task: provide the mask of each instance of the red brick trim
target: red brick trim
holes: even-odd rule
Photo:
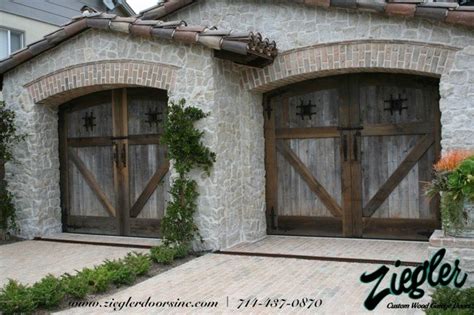
[[[34,102],[38,104],[57,105],[79,96],[91,93],[97,91],[110,89],[127,86],[137,86],[157,88],[167,90],[173,89],[176,81],[176,73],[177,67],[170,65],[140,61],[128,60],[106,60],[108,61],[89,62],[60,69],[38,78],[28,83],[24,86],[28,91]]]
[[[428,43],[406,41],[366,40],[349,41],[316,45],[287,51],[279,55],[273,64],[263,69],[250,68],[243,70],[242,85],[248,90],[264,92],[293,83],[319,77],[333,75],[341,73],[362,72],[382,72],[409,73],[437,77],[449,71],[454,60],[454,54],[460,49],[453,47]]]

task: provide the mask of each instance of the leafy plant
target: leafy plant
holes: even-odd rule
[[[32,294],[31,288],[18,283],[17,281],[10,279],[6,285],[0,290],[0,311],[4,314],[20,314],[24,313],[29,314],[35,310],[37,306]]]
[[[474,152],[470,151],[462,150],[455,150],[445,153],[442,158],[433,166],[434,172],[434,177],[432,181],[428,184],[427,189],[427,194],[432,197],[442,192],[451,190],[449,183],[449,178],[452,173],[467,159],[474,156]]]
[[[164,134],[162,138],[163,143],[167,145],[169,157],[174,162],[173,164],[178,176],[173,182],[170,192],[172,199],[168,204],[165,216],[162,221],[161,228],[164,244],[168,246],[174,246],[182,244],[189,244],[198,233],[198,229],[194,222],[193,217],[197,207],[196,201],[198,197],[197,184],[195,181],[188,178],[188,174],[192,169],[199,168],[203,169],[209,176],[210,170],[216,159],[216,155],[203,145],[202,140],[203,132],[194,127],[194,123],[208,116],[208,115],[198,108],[192,107],[185,107],[185,100],[181,99],[178,103],[170,102],[168,109],[168,116],[164,128]]]
[[[49,309],[58,306],[64,297],[65,293],[62,282],[57,278],[52,275],[48,275],[40,281],[34,284],[31,289],[33,299],[39,307],[43,307]]]
[[[14,112],[6,108],[4,102],[0,102],[0,169],[3,169],[5,162],[14,161],[13,150],[14,145],[25,139],[25,135],[19,135],[14,122],[15,118]],[[9,230],[17,229],[16,221],[15,210],[12,200],[12,194],[8,192],[5,180],[0,177],[0,229],[6,232]]]
[[[464,160],[468,158],[474,154],[474,152],[465,150],[452,150],[443,155],[443,156],[434,166],[434,170],[439,173],[444,172],[454,171]]]
[[[128,253],[126,257],[123,259],[126,264],[130,267],[137,276],[141,276],[147,274],[149,271],[151,267],[151,260],[149,256],[141,253],[137,253],[135,252],[133,253]]]
[[[64,274],[62,277],[63,286],[65,293],[73,298],[78,299],[82,299],[88,294],[90,289],[88,280],[85,276],[77,275],[73,276],[69,274]]]
[[[174,261],[175,253],[175,249],[172,248],[164,245],[163,245],[152,248],[150,251],[151,256],[152,260],[158,263],[164,264],[166,265],[170,264]]]
[[[431,315],[471,315],[474,307],[474,288],[461,289],[457,289],[446,287],[437,288],[432,295],[432,304],[437,305],[444,306],[444,308],[430,308],[426,310],[426,314]],[[460,305],[466,306],[471,305],[471,308],[456,308]]]
[[[434,177],[427,187],[427,195],[432,196],[441,195],[441,209],[443,228],[447,231],[458,231],[463,230],[467,215],[464,210],[464,200],[469,200],[474,201],[474,153],[469,151],[453,151],[444,155],[434,166]]]
[[[11,230],[16,230],[17,228],[16,219],[15,208],[13,204],[13,196],[7,189],[6,181],[0,178],[0,230],[6,231]]]
[[[134,282],[136,278],[136,275],[130,266],[123,262],[119,260],[106,260],[104,264],[99,268],[104,268],[110,272],[110,279],[112,283],[118,286],[123,285],[128,285]]]
[[[453,192],[453,198],[456,200],[465,198],[469,200],[474,201],[474,156],[471,156],[463,161],[448,177],[447,185],[449,191]]]
[[[86,280],[92,292],[97,293],[105,292],[108,288],[112,281],[112,274],[108,269],[103,266],[97,266],[93,269],[85,268],[78,273],[78,277],[84,277]]]
[[[181,259],[179,258],[184,258],[187,256],[188,256],[190,249],[188,245],[186,244],[180,244],[174,248],[175,252],[175,258]]]

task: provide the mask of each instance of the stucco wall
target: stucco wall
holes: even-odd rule
[[[228,69],[229,65],[212,58],[212,51],[201,47],[130,37],[126,35],[90,30],[59,46],[53,50],[17,68],[5,75],[4,92],[6,104],[17,112],[19,131],[28,134],[27,141],[16,149],[18,164],[7,164],[9,187],[16,195],[15,202],[19,210],[18,219],[20,235],[28,238],[61,231],[57,121],[57,109],[48,105],[48,101],[43,105],[35,104],[24,85],[38,78],[74,65],[107,60],[140,60],[177,66],[176,79],[168,92],[171,99],[187,98],[188,103],[212,114],[198,125],[205,131],[205,144],[217,153],[217,163],[209,178],[204,174],[194,174],[200,188],[198,224],[205,243],[201,246],[209,250],[238,243],[246,238],[243,227],[244,223],[255,227],[251,216],[245,217],[248,212],[263,214],[264,192],[263,165],[254,165],[260,170],[252,173],[250,163],[261,163],[263,157],[249,153],[252,148],[247,145],[240,147],[241,136],[253,139],[257,146],[262,145],[263,139],[259,113],[260,107],[239,106],[240,102],[259,103],[251,93],[241,91],[237,75]],[[246,203],[242,201],[246,189],[244,180],[262,184],[256,189],[251,189],[245,198],[251,198],[252,202]],[[251,235],[261,237],[265,230],[260,225],[260,230],[254,229]]]
[[[0,27],[4,27],[17,30],[24,31],[25,33],[25,46],[31,43],[39,40],[43,38],[43,36],[56,30],[58,26],[30,19],[16,15],[5,12],[0,11]]]

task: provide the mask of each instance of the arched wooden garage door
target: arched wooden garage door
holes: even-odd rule
[[[389,74],[356,74],[337,76],[309,81],[284,88],[267,96],[264,106],[265,120],[267,185],[267,218],[269,233],[278,234],[313,235],[408,239],[426,239],[439,224],[437,200],[427,200],[424,194],[424,183],[431,179],[431,166],[440,153],[440,138],[438,80],[413,76]]]
[[[166,155],[166,148],[160,142],[163,121],[166,114],[167,102],[166,92],[157,89],[127,88],[94,93],[71,101],[61,106],[60,117],[61,186],[62,190],[63,223],[66,231],[73,232],[120,235],[145,236],[159,236],[160,221],[164,213],[168,188],[168,173],[169,165]]]

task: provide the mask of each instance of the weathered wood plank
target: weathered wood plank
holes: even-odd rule
[[[169,170],[169,161],[166,161],[155,173],[151,179],[145,187],[145,188],[135,203],[130,210],[130,217],[135,218],[137,217],[157,187],[160,182]]]
[[[361,148],[361,135],[358,129],[350,131],[349,143],[350,161],[346,167],[350,169],[351,193],[350,207],[351,209],[351,221],[344,222],[344,235],[354,237],[362,237],[363,233],[363,229],[362,218],[363,214],[362,207],[362,187]],[[347,105],[349,108],[349,114],[350,126],[354,128],[359,128],[361,125],[361,102],[359,101],[361,98],[361,93],[356,77],[351,77],[348,81],[348,92],[349,98],[347,101]],[[347,225],[353,225],[350,227]]]
[[[74,164],[77,168],[87,183],[99,200],[105,209],[109,214],[111,216],[115,217],[117,213],[116,209],[114,207],[108,198],[104,193],[101,188],[99,184],[92,173],[90,172],[77,154],[73,149],[68,149],[68,155],[70,159]]]
[[[266,203],[267,207],[266,211],[267,215],[267,223],[269,229],[278,227],[277,217],[278,211],[278,175],[276,151],[275,146],[276,146],[275,137],[275,121],[276,117],[275,104],[275,97],[271,98],[265,97],[263,105],[264,107],[264,124],[265,146],[266,186]]]
[[[389,123],[383,124],[365,124],[361,132],[361,136],[384,136],[407,135],[423,135],[432,132],[433,128],[433,124],[429,122],[424,123],[416,122],[410,123],[399,123],[393,124]]]
[[[275,137],[278,139],[305,139],[326,138],[339,137],[340,133],[337,129],[337,127],[313,127],[311,128],[280,128],[275,130]]]
[[[342,211],[340,207],[337,203],[329,194],[326,190],[314,177],[309,170],[299,158],[293,151],[286,143],[279,142],[277,145],[277,149],[286,159],[300,175],[305,181],[313,192],[318,196],[323,203],[334,216],[338,217],[342,215]]]
[[[369,217],[373,215],[390,194],[396,187],[406,176],[411,169],[418,161],[421,157],[429,148],[433,143],[434,139],[432,134],[427,134],[420,139],[411,151],[383,185],[380,188],[376,194],[372,198],[365,207],[363,211],[364,212],[364,216]]]

